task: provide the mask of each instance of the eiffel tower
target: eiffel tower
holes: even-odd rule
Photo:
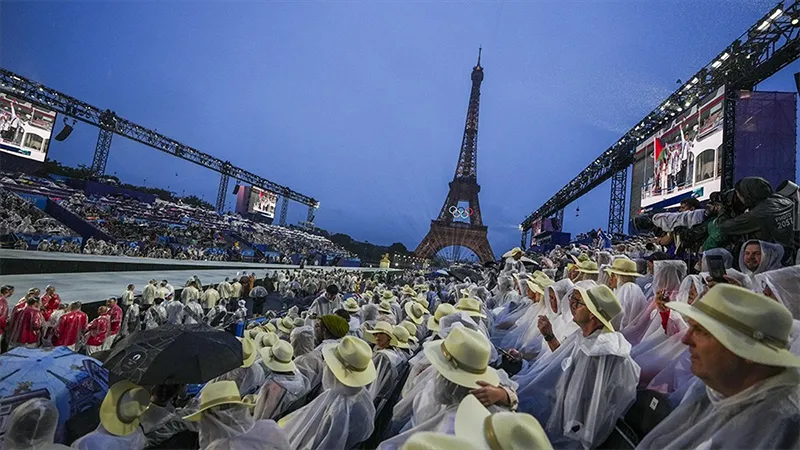
[[[494,255],[487,238],[488,227],[483,225],[478,196],[480,188],[477,182],[477,140],[479,109],[480,86],[484,76],[483,68],[480,63],[481,53],[479,48],[478,61],[471,74],[472,85],[469,102],[464,133],[459,157],[454,177],[449,184],[449,193],[437,218],[431,221],[430,230],[415,251],[417,256],[423,258],[431,258],[441,250],[448,247],[464,247],[470,249],[483,262],[494,260]],[[459,213],[464,210],[459,208],[459,202],[468,202],[467,217]],[[457,215],[466,221],[455,221]]]

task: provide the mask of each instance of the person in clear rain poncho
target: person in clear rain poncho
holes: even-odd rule
[[[295,357],[301,356],[313,351],[316,346],[315,341],[314,330],[312,326],[305,325],[300,327],[295,327],[290,334],[290,343],[292,346]]]
[[[567,278],[545,287],[545,315],[541,316],[537,319],[537,328],[541,329],[543,321],[551,325],[553,335],[560,341],[578,329],[577,325],[573,322],[571,313],[569,310],[569,304],[568,295],[574,287],[572,281]],[[552,352],[548,343],[543,339],[541,345],[540,355],[545,355]]]
[[[69,447],[54,443],[54,438],[58,422],[59,415],[55,404],[44,398],[34,398],[16,407],[9,416],[5,431],[3,448],[9,450],[55,450],[68,449]]]
[[[366,341],[374,345],[373,360],[377,373],[376,379],[368,388],[368,389],[373,400],[380,398],[388,398],[394,388],[400,373],[407,363],[406,357],[397,349],[399,343],[393,333],[393,326],[386,322],[378,321],[373,330],[365,330],[364,332]]]
[[[107,393],[100,407],[100,424],[95,431],[89,433],[72,443],[71,447],[83,450],[137,450],[144,449],[147,441],[140,424],[140,418],[146,410],[150,402],[150,395],[148,391],[128,381],[120,381],[111,387]]]
[[[332,314],[323,316],[317,320],[315,324],[315,341],[318,345],[310,352],[296,358],[295,363],[301,374],[308,380],[309,387],[312,391],[321,383],[324,365],[323,350],[325,345],[339,342],[342,338],[346,336],[349,330],[349,325],[346,320],[336,315]]]
[[[800,448],[800,376],[796,368],[800,367],[800,358],[788,351],[792,319],[788,310],[779,302],[740,287],[720,283],[693,304],[667,303],[669,308],[683,315],[690,327],[682,340],[689,348],[692,372],[701,380],[690,387],[682,402],[639,443],[637,449],[734,448],[750,449],[763,448]]]
[[[267,368],[266,380],[261,387],[256,398],[254,416],[257,420],[262,419],[275,419],[280,416],[294,403],[305,396],[308,391],[307,381],[297,370],[292,360],[293,356],[293,350],[290,344],[279,340],[271,347],[262,348],[260,352],[262,360]]]
[[[755,240],[751,240],[744,243],[739,254],[739,270],[748,277],[753,285],[755,275],[761,273],[780,268],[784,253],[784,247],[780,244]]]
[[[606,268],[605,271],[609,277],[607,285],[613,290],[623,309],[622,313],[613,319],[612,324],[617,330],[625,329],[646,307],[648,303],[641,288],[635,283],[635,279],[640,276],[637,271],[636,263],[628,259],[621,258],[617,258],[610,267]]]
[[[510,328],[504,339],[500,342],[500,347],[506,349],[516,349],[522,353],[524,359],[529,360],[534,359],[541,348],[542,335],[536,326],[539,316],[546,316],[546,309],[543,286],[546,281],[540,278],[535,278],[533,281],[529,280],[519,281],[526,284],[528,299],[533,303],[527,309],[522,317],[515,322],[514,326]],[[552,281],[546,279],[551,285]]]
[[[512,277],[507,275],[502,275],[498,277],[497,294],[490,298],[487,305],[492,311],[495,316],[511,301],[518,295],[514,288],[514,281]]]
[[[346,336],[338,343],[327,344],[323,347],[324,365],[322,380],[324,391],[310,403],[279,421],[293,450],[307,450],[350,449],[367,438],[373,433],[376,410],[366,386],[375,380],[376,372],[372,357],[372,353],[367,343],[351,336]]]
[[[258,355],[255,342],[248,338],[242,339],[242,346],[243,362],[241,366],[226,373],[211,381],[233,381],[237,384],[237,389],[242,396],[256,393],[265,381],[265,375],[263,367],[259,364],[254,364]]]
[[[200,449],[261,450],[287,450],[291,449],[285,434],[272,420],[255,420],[249,410],[250,404],[241,400],[240,395],[233,381],[218,381],[207,384],[200,393],[201,400],[199,410],[191,415],[185,416],[184,420],[199,423],[199,439]]]
[[[683,280],[686,276],[687,270],[686,264],[682,261],[674,260],[654,261],[654,273],[652,289],[655,297],[649,300],[647,307],[625,327],[620,331],[629,343],[634,346],[639,344],[648,332],[660,324],[661,318],[658,313],[658,304],[676,298]]]

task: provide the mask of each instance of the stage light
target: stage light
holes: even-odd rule
[[[760,24],[757,28],[758,30],[762,31],[769,27],[770,23],[769,20],[766,20]]]
[[[778,10],[777,8],[770,17],[771,20],[774,20],[781,16],[783,12],[779,7]]]
[[[796,17],[791,20],[791,25],[797,26],[800,21],[800,19]]]
[[[58,134],[55,138],[56,141],[63,141],[68,138],[73,130],[76,123],[74,118],[71,125],[67,123],[67,119],[68,118],[64,117],[64,127]]]
[[[691,83],[694,84],[698,83],[699,81],[700,80],[696,77],[692,79]]]
[[[233,193],[235,196],[238,192],[240,188],[240,185],[238,183],[234,186]]]
[[[731,55],[727,52],[726,52],[721,56],[721,60],[727,60],[730,56]]]
[[[712,63],[712,67],[714,68],[718,68],[722,65],[722,61],[718,60]]]

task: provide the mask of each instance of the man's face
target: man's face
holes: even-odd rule
[[[323,327],[320,321],[316,321],[315,324],[315,338],[317,345],[322,343],[323,339]]]
[[[618,282],[617,275],[613,273],[611,273],[608,279],[608,284],[609,288],[614,289],[618,288],[617,287]]]
[[[742,365],[744,361],[726,348],[703,327],[693,320],[688,319],[689,327],[681,342],[688,346],[691,360],[691,367],[692,373],[712,388],[717,385],[716,381],[733,374],[741,373]]]
[[[591,320],[591,314],[585,304],[579,291],[575,290],[572,293],[570,297],[570,306],[573,316],[573,320],[578,326],[583,327]]]
[[[328,292],[327,291],[325,297],[330,301],[335,300],[333,299],[337,296],[335,294]]]
[[[558,300],[556,295],[553,289],[548,289],[548,294],[550,303],[552,310],[553,311],[557,313],[559,312],[558,305]]]
[[[374,335],[376,343],[376,346],[381,349],[385,349],[388,348],[391,340],[389,336],[387,334],[383,333],[379,333],[375,335]]]
[[[692,210],[691,209],[687,204],[683,203],[681,203],[679,209],[680,212],[684,212]]]
[[[762,256],[760,244],[755,243],[751,243],[745,247],[744,254],[744,263],[747,269],[754,272],[758,269],[761,263]]]
[[[654,263],[653,261],[649,261],[647,262],[648,272],[649,274],[653,274],[654,270]]]

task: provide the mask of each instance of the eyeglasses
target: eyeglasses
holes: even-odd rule
[[[572,295],[569,299],[569,304],[574,307],[583,306],[585,306],[585,303],[582,301],[573,296]]]

